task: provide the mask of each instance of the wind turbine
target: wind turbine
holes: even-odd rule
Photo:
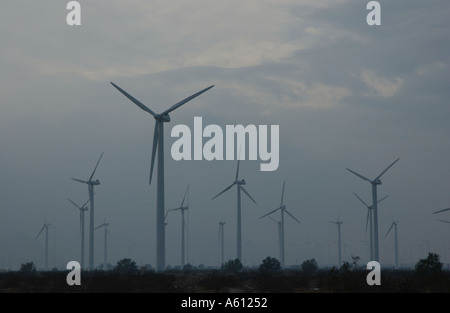
[[[225,265],[224,264],[224,226],[226,223],[222,221],[220,222],[219,223],[219,227],[218,240],[220,244],[220,252],[221,266]]]
[[[399,222],[397,221],[393,221],[387,233],[386,232],[385,238],[388,236],[392,229],[393,228],[394,228],[395,244],[395,267],[396,269],[400,268],[398,266],[398,239],[397,226]]]
[[[185,215],[185,211],[189,211],[189,195],[188,198],[188,204],[185,206],[183,206],[189,191],[189,184],[186,190],[181,204],[180,207],[173,209],[168,210],[165,217],[166,218],[169,212],[172,211],[180,211],[182,216],[181,231],[181,268],[183,269],[185,265],[186,256],[185,247],[185,238],[186,230]]]
[[[51,224],[44,222],[43,226],[40,231],[37,235],[35,239],[36,241],[40,235],[44,230],[45,229],[45,265],[45,270],[48,270],[48,226],[52,225]]]
[[[398,158],[377,176],[375,179],[371,180],[364,176],[348,168],[345,168],[350,172],[364,180],[368,181],[372,186],[372,200],[373,204],[372,205],[373,213],[374,221],[373,219],[374,245],[374,261],[379,261],[379,253],[378,230],[378,215],[377,202],[378,204],[377,197],[377,186],[382,184],[380,178],[400,159]]]
[[[143,110],[152,115],[155,120],[155,124],[153,142],[151,163],[149,185],[151,182],[156,152],[157,148],[158,150],[157,181],[157,204],[156,239],[157,243],[156,270],[158,272],[163,272],[165,268],[165,232],[164,217],[165,213],[164,200],[164,123],[171,121],[169,113],[195,98],[208,90],[214,87],[214,85],[202,90],[175,104],[165,111],[160,114],[157,114],[118,86],[111,82],[112,85],[130,100]]]
[[[288,211],[287,210],[286,206],[283,201],[284,200],[285,180],[283,183],[280,207],[260,217],[261,218],[272,214],[279,210],[281,211],[281,217],[279,235],[280,233],[280,241],[279,239],[281,249],[280,252],[280,262],[282,267],[284,268],[285,266],[285,254],[284,225],[285,227],[284,220],[284,213],[286,213],[293,219],[298,223],[300,224],[300,221],[296,218]]]
[[[243,179],[238,181],[240,159],[238,161],[237,170],[236,172],[235,181],[229,186],[211,199],[213,200],[230,189],[235,185],[237,186],[237,259],[242,260],[242,247],[241,226],[241,189],[256,205],[256,201],[254,200],[243,186],[246,185],[246,181]]]
[[[341,226],[343,223],[344,222],[340,221],[340,213],[338,217],[339,218],[335,221],[337,222],[331,221],[329,222],[337,225],[338,233],[338,266],[341,266],[342,264],[342,259],[341,250],[342,246],[341,235]]]
[[[368,209],[367,213],[366,224],[366,232],[367,234],[368,223],[370,226],[370,260],[373,260],[374,254],[373,256],[374,251],[373,242],[373,228],[372,215],[373,207],[372,205],[370,206],[365,202],[355,193],[353,193],[364,205]],[[379,203],[389,197],[390,196],[386,196],[381,199],[376,202]]]
[[[103,223],[104,224],[102,224],[95,228],[95,230],[99,229],[102,227],[104,227],[104,260],[103,265],[104,263],[104,268],[106,271],[107,261],[107,240],[108,236],[111,238],[110,232],[109,232],[108,228],[110,224],[106,222],[106,216]]]
[[[83,270],[84,266],[84,255],[85,247],[84,249],[85,237],[85,233],[84,218],[84,214],[88,209],[85,205],[89,202],[89,198],[82,206],[79,206],[75,203],[72,200],[68,199],[69,202],[79,209],[80,213],[80,226],[81,244],[81,267]]]
[[[91,272],[94,268],[94,186],[100,185],[100,181],[98,179],[94,181],[92,180],[101,159],[104,153],[103,151],[88,181],[84,181],[79,179],[73,178],[71,179],[78,182],[83,183],[88,185],[88,189],[90,205],[90,215],[89,236],[89,269]]]

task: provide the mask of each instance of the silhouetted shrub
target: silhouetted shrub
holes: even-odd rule
[[[309,259],[311,260],[306,260],[300,265],[302,272],[309,275],[314,274],[316,273],[318,269],[318,265],[315,259]]]
[[[264,272],[276,272],[281,270],[281,265],[278,259],[271,257],[267,256],[262,262],[259,267],[259,271]]]
[[[128,258],[124,258],[124,259],[118,261],[116,265],[113,270],[117,273],[124,275],[134,275],[138,273],[138,268],[135,262]]]
[[[437,254],[433,253],[429,253],[427,258],[419,260],[417,264],[415,266],[415,270],[417,274],[422,275],[435,275],[441,273],[443,264],[440,261],[440,256]]]
[[[222,267],[222,270],[226,272],[237,273],[241,271],[243,267],[243,266],[239,259],[236,258],[235,260],[230,260],[225,263]]]
[[[32,274],[36,273],[36,267],[34,263],[35,262],[30,262],[22,264],[19,271],[24,274]]]

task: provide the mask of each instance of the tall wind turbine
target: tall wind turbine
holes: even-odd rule
[[[71,200],[69,199],[67,200],[71,203],[75,206],[75,207],[79,209],[80,213],[80,223],[79,228],[80,226],[81,244],[81,258],[80,262],[81,264],[81,268],[84,269],[84,255],[85,247],[84,249],[85,237],[85,233],[84,218],[84,214],[88,209],[85,205],[89,202],[89,198],[82,206],[79,206]]]
[[[284,201],[285,180],[283,183],[280,208],[279,207],[272,211],[260,217],[261,218],[265,217],[274,213],[279,210],[281,211],[281,215],[280,228],[279,232],[280,240],[279,239],[281,249],[280,252],[280,262],[282,267],[284,268],[285,266],[285,251],[284,228],[285,224],[284,219],[284,213],[286,213],[293,219],[298,223],[300,224],[300,221],[296,218],[288,211],[287,210],[286,205],[284,205]]]
[[[107,240],[108,236],[111,237],[110,233],[108,229],[108,228],[110,224],[106,222],[106,216],[103,223],[104,224],[102,224],[95,228],[95,230],[99,229],[103,227],[104,227],[104,260],[103,265],[104,263],[104,268],[106,271],[107,261]]]
[[[185,217],[185,211],[189,211],[189,196],[188,194],[189,190],[189,185],[188,185],[186,190],[182,201],[180,207],[173,209],[168,210],[165,217],[166,218],[168,213],[171,211],[180,211],[182,216],[181,231],[181,268],[183,269],[185,265],[186,261],[186,252],[185,246],[186,248],[185,241],[186,228]],[[185,207],[184,204],[187,194],[188,196],[188,203]]]
[[[164,217],[165,213],[164,200],[164,123],[171,121],[169,114],[171,112],[205,92],[214,87],[214,85],[202,90],[179,102],[160,114],[157,114],[118,86],[111,82],[112,85],[130,100],[143,110],[152,115],[155,120],[155,124],[153,141],[152,154],[150,173],[149,184],[151,183],[152,176],[156,152],[158,149],[157,181],[157,211],[156,232],[157,249],[156,272],[163,272],[165,268],[165,232]]]
[[[220,244],[220,256],[221,264],[219,265],[223,266],[224,264],[224,226],[226,223],[222,221],[220,222],[219,223],[219,227],[218,240]]]
[[[338,235],[338,266],[341,266],[342,264],[342,253],[341,255],[342,248],[341,231],[341,226],[343,223],[340,219],[340,214],[337,219],[336,222],[332,221],[329,222],[337,225]]]
[[[377,176],[375,179],[371,180],[364,176],[358,173],[347,168],[346,169],[350,172],[364,180],[368,181],[372,187],[372,200],[373,204],[372,205],[373,213],[374,221],[373,219],[374,245],[374,261],[379,261],[379,253],[378,230],[378,215],[377,202],[378,204],[377,197],[377,186],[382,184],[380,178],[400,159],[398,158]]]
[[[101,159],[104,153],[103,151],[88,181],[84,181],[79,179],[73,178],[71,179],[78,182],[83,183],[88,185],[88,189],[90,205],[90,215],[89,236],[89,269],[91,272],[94,268],[94,186],[100,185],[100,181],[98,179],[94,181],[92,180]]]
[[[36,241],[40,235],[44,230],[45,228],[45,270],[48,270],[48,226],[52,225],[51,224],[44,222],[43,226],[40,231],[37,235],[35,239]]]
[[[368,225],[370,225],[370,261],[374,259],[373,251],[374,253],[373,240],[373,223],[372,219],[373,213],[372,214],[373,208],[373,206],[370,206],[365,202],[355,193],[354,194],[364,205],[368,210],[367,212],[366,225],[366,235],[367,233]],[[390,196],[386,196],[376,202],[379,203],[389,197]]]
[[[398,239],[397,226],[399,222],[397,221],[393,221],[388,231],[385,236],[385,238],[388,236],[394,226],[395,250],[395,269],[397,269],[399,268],[398,265],[399,264],[398,259]]]
[[[230,189],[235,185],[237,186],[237,259],[242,260],[242,248],[241,225],[241,189],[256,205],[256,201],[254,200],[243,186],[246,185],[246,181],[243,179],[238,181],[240,159],[238,161],[237,170],[236,172],[235,181],[229,186],[212,198],[212,200],[216,198]]]

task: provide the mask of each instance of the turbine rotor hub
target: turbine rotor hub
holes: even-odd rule
[[[160,115],[162,114],[157,114],[154,116],[155,120],[157,120],[161,122],[170,122],[171,120],[169,115],[168,114]]]

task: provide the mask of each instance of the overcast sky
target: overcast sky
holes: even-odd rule
[[[189,244],[189,263],[216,266],[218,262],[218,222],[225,221],[226,259],[236,258],[236,192],[232,190],[212,201],[212,197],[233,182],[237,161],[173,161],[169,150],[176,139],[170,137],[171,128],[181,123],[193,127],[194,116],[202,116],[204,125],[280,125],[280,163],[277,172],[260,172],[260,161],[241,161],[240,173],[257,205],[243,195],[243,264],[258,265],[267,255],[278,257],[276,223],[259,217],[279,206],[282,184],[286,180],[285,202],[289,211],[301,221],[300,225],[286,217],[286,265],[294,265],[313,257],[323,266],[337,263],[337,227],[329,222],[342,215],[343,260],[350,260],[350,254],[361,256],[361,263],[369,261],[365,230],[366,210],[352,192],[371,203],[371,185],[345,170],[346,166],[372,179],[397,158],[401,160],[383,176],[378,196],[391,195],[379,207],[380,259],[383,267],[393,263],[393,233],[384,238],[394,218],[399,221],[400,263],[414,263],[429,250],[441,254],[443,262],[450,263],[449,224],[437,222],[439,218],[450,220],[450,212],[432,216],[433,211],[450,207],[449,187],[450,117],[450,3],[445,0],[419,1],[415,0],[381,1],[381,26],[367,26],[367,1],[326,0],[228,1],[182,0],[81,1],[82,26],[66,25],[66,1],[54,0],[36,1],[2,0],[0,10],[0,268],[15,267],[28,260],[44,266],[44,237],[34,240],[45,220],[52,225],[49,230],[51,253],[50,266],[64,267],[70,261],[79,259],[79,214],[66,198],[82,203],[88,199],[87,187],[69,178],[88,179],[101,152],[106,151],[94,177],[102,182],[96,189],[95,225],[100,225],[105,217],[110,224],[109,262],[113,264],[125,257],[156,266],[156,181],[148,186],[154,119],[115,90],[108,82],[115,82],[158,113],[180,100],[214,83],[215,87],[171,114],[172,122],[165,125],[166,210],[180,205],[186,186],[190,183]],[[170,214],[166,231],[166,265],[180,265],[181,214]],[[96,232],[95,265],[103,262],[103,232]]]

